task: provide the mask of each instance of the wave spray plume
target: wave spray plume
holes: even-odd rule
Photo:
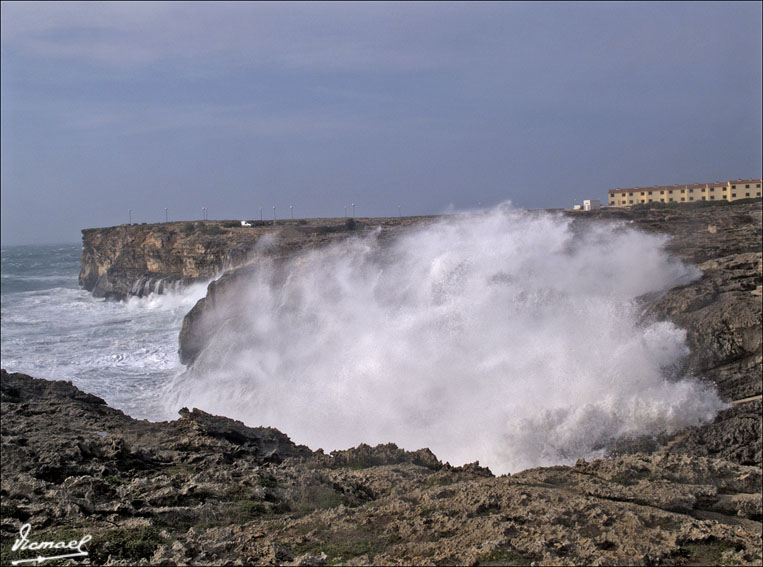
[[[665,237],[640,233],[622,224],[591,224],[583,229],[561,215],[522,213],[505,204],[485,213],[453,216],[409,232],[390,242],[372,234],[303,253],[287,261],[262,260],[240,289],[218,302],[207,346],[193,366],[170,386],[171,402],[283,430],[298,442],[330,450],[392,441],[410,450],[428,446],[439,458],[457,464],[478,460],[498,474],[535,466],[570,463],[579,458],[600,456],[609,441],[624,435],[654,434],[710,420],[724,405],[711,388],[679,373],[681,361],[686,354],[685,332],[668,322],[640,323],[641,296],[692,281],[700,273],[664,252]]]

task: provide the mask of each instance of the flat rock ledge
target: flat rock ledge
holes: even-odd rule
[[[12,550],[22,524],[31,524],[30,540],[73,540],[92,534],[87,557],[71,564],[126,565],[414,565],[761,565],[761,463],[746,465],[712,444],[712,426],[686,431],[668,439],[637,443],[606,460],[530,470],[499,477],[477,463],[456,467],[441,462],[428,450],[404,451],[392,444],[360,447],[328,454],[295,444],[282,432],[184,408],[176,421],[156,423],[135,420],[66,382],[41,380],[4,371],[0,377],[2,408],[2,477],[0,481],[2,564],[35,556],[40,552]],[[760,412],[760,401],[731,409],[718,420],[744,420],[744,412]]]

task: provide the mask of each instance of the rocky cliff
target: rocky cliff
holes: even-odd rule
[[[316,245],[377,227],[384,231],[426,221],[432,217],[407,217],[384,219],[317,219],[283,220],[276,222],[250,221],[251,227],[242,227],[240,221],[206,221],[124,225],[83,230],[83,244],[79,284],[98,297],[121,300],[131,296],[141,296],[165,291],[179,284],[210,279],[225,271],[247,263],[257,256],[257,243],[271,235],[278,234],[278,246],[265,245],[261,249],[276,255],[285,253],[291,249]]]

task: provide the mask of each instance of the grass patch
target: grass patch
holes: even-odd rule
[[[736,562],[724,562],[723,555],[730,551],[740,551],[742,548],[726,542],[712,539],[704,542],[698,542],[682,545],[679,550],[679,554],[685,557],[687,561],[686,565],[696,566],[713,565],[723,565],[736,564]]]
[[[90,559],[92,564],[104,564],[110,556],[113,560],[121,560],[137,562],[141,559],[149,560],[158,546],[164,543],[164,539],[160,534],[159,530],[153,527],[145,526],[131,529],[119,529],[111,530],[94,535],[90,545]]]
[[[341,565],[346,563],[350,559],[363,555],[367,555],[372,558],[379,550],[376,544],[369,538],[365,537],[355,538],[355,534],[348,534],[348,539],[344,540],[319,543],[300,547],[296,549],[298,555],[305,553],[318,554],[325,553],[327,557],[327,565]]]
[[[481,567],[514,566],[519,566],[530,565],[533,560],[513,549],[507,548],[498,548],[478,558],[477,565]]]

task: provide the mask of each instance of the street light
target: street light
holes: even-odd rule
[[[293,214],[293,206],[294,208],[293,204],[291,205],[290,206],[291,217],[292,221],[294,217]]]
[[[263,207],[260,207],[260,218],[261,216],[260,220],[263,221]]]
[[[165,214],[165,222],[168,222],[168,208],[166,207],[164,208]]]
[[[402,205],[398,204],[399,217],[401,217],[401,206]]]
[[[347,215],[347,205],[345,205],[344,208],[344,216],[346,219]]]
[[[355,216],[355,204],[353,203],[351,205],[352,209],[352,213],[353,219]]]
[[[273,209],[274,226],[276,223],[276,207],[274,204]]]
[[[131,226],[132,222],[131,217],[132,211],[131,209],[128,210],[128,215],[129,223]]]

